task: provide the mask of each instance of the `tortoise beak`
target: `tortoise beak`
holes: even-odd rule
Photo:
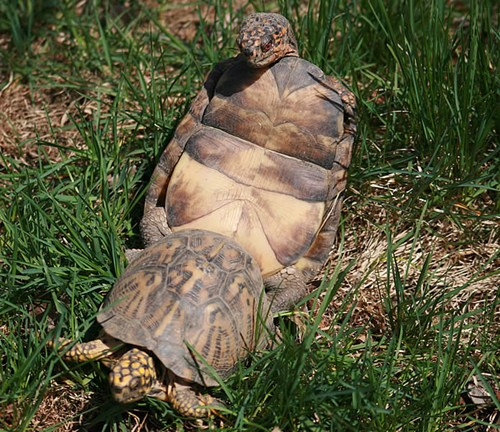
[[[251,57],[254,50],[253,51],[252,47],[241,47],[241,51],[245,56],[245,57],[249,58]]]

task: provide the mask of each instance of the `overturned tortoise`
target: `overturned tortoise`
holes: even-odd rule
[[[211,396],[203,394],[201,386],[218,385],[210,369],[214,369],[221,378],[227,377],[239,360],[245,358],[249,351],[265,343],[272,328],[272,318],[265,295],[260,270],[254,259],[233,240],[218,234],[200,230],[188,230],[171,234],[143,251],[131,262],[108,295],[97,318],[103,329],[102,337],[94,341],[72,345],[67,351],[68,340],[62,340],[60,350],[66,360],[81,361],[100,359],[112,369],[109,378],[112,394],[117,401],[124,403],[134,402],[146,396],[167,400],[182,415],[196,417],[207,416],[218,403]]]
[[[160,158],[147,194],[141,227],[146,246],[171,233],[183,229],[204,229],[220,233],[237,240],[258,262],[275,309],[286,310],[305,295],[307,282],[317,273],[326,260],[335,239],[355,133],[355,97],[335,78],[325,75],[321,69],[298,56],[297,42],[288,21],[281,15],[270,13],[257,13],[249,16],[242,25],[238,39],[240,55],[216,65]]]

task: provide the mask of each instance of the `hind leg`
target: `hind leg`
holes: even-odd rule
[[[166,400],[171,403],[174,409],[184,416],[189,417],[203,418],[209,416],[215,411],[218,406],[220,407],[224,406],[223,403],[209,395],[198,393],[192,386],[179,383],[175,376],[168,370],[168,382]]]
[[[160,240],[172,232],[167,222],[167,218],[165,208],[161,207],[153,207],[146,211],[141,222],[141,232],[144,243],[146,247]]]
[[[283,269],[279,272],[265,279],[264,282],[268,299],[271,304],[271,310],[273,314],[289,310],[307,295],[307,283],[311,276],[310,272],[302,270],[294,266],[290,266]]]

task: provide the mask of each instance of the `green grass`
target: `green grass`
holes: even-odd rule
[[[484,254],[466,280],[459,280],[455,268],[440,271],[440,251],[428,246],[429,236],[440,238],[442,226],[452,226],[457,235],[446,243],[450,255],[470,242],[477,250],[498,242],[500,164],[497,103],[499,96],[497,7],[494,2],[402,2],[394,0],[320,1],[252,2],[257,10],[281,10],[294,24],[303,56],[348,83],[358,98],[359,114],[358,139],[350,174],[350,189],[333,276],[309,297],[310,311],[301,342],[283,325],[283,342],[271,350],[253,355],[216,393],[228,402],[225,424],[228,430],[270,430],[277,425],[284,431],[401,431],[486,430],[487,414],[500,409],[498,398],[485,408],[459,406],[460,394],[474,374],[492,394],[500,379],[499,288],[468,296],[479,284],[499,280],[500,251]],[[63,397],[67,403],[83,394],[73,410],[67,407],[67,421],[83,421],[83,430],[131,430],[144,420],[142,430],[190,430],[196,426],[177,417],[167,404],[149,399],[130,407],[119,407],[109,399],[105,368],[96,364],[76,365],[62,363],[45,342],[57,335],[88,340],[99,332],[94,317],[105,295],[124,267],[124,248],[137,245],[143,193],[154,165],[212,65],[236,53],[234,39],[243,12],[230,4],[211,0],[216,22],[208,22],[202,12],[192,43],[172,34],[161,18],[174,7],[164,1],[156,10],[135,4],[126,10],[104,1],[78,3],[17,1],[0,2],[0,32],[8,42],[0,47],[0,98],[15,84],[52,95],[63,94],[75,102],[63,127],[46,118],[51,138],[33,138],[0,155],[0,430],[57,430],[36,425],[50,398]],[[387,242],[385,252],[368,263],[360,278],[351,279],[360,257],[348,252],[347,243],[361,245],[371,235]],[[369,286],[375,286],[382,299],[366,320],[360,319],[358,303]],[[26,148],[36,155],[25,162]],[[11,71],[18,81],[7,84]],[[74,131],[74,140],[62,139]]]

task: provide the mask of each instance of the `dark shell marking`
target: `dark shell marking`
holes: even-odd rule
[[[293,157],[300,161],[306,160],[326,169],[332,169],[335,162],[345,169],[349,160],[339,160],[335,148],[344,132],[344,110],[342,101],[338,93],[324,85],[325,75],[318,67],[300,58],[284,58],[263,73],[250,69],[240,62],[228,69],[218,82],[214,95],[206,109],[202,120],[203,124],[222,130],[255,144]],[[259,79],[254,78],[259,73]],[[273,179],[272,173],[268,178]]]

